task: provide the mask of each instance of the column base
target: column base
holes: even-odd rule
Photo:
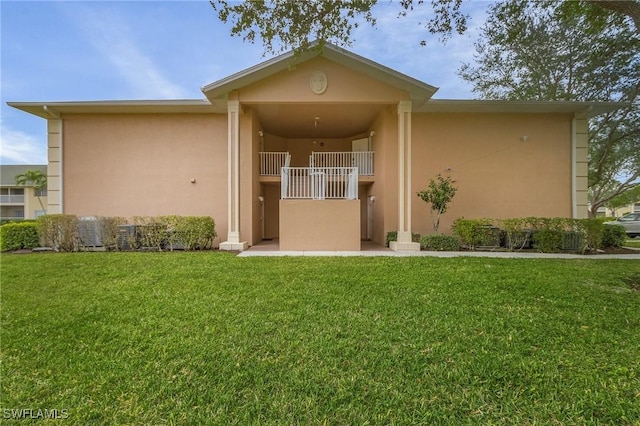
[[[219,248],[220,250],[227,251],[242,251],[247,250],[248,246],[248,242],[233,242],[228,241],[220,243]]]
[[[416,252],[420,251],[420,244],[418,243],[412,242],[408,242],[390,241],[389,246],[393,251],[412,252]]]

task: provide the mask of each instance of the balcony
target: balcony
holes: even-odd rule
[[[281,167],[281,199],[311,199],[315,200],[336,199],[356,200],[358,197],[358,167]]]
[[[356,167],[360,176],[373,176],[374,174],[373,162],[374,156],[374,151],[352,151],[350,152],[312,152],[310,159],[310,167],[339,167],[343,168]]]
[[[24,204],[24,195],[0,195],[0,204]]]
[[[374,151],[352,151],[350,152],[312,152],[309,158],[309,167],[316,168],[346,168],[357,167],[359,177],[365,176],[368,177],[374,176]],[[281,167],[289,167],[291,159],[291,155],[287,152],[259,152],[260,164],[259,176],[272,177],[281,177]]]
[[[259,152],[260,164],[260,172],[259,172],[261,176],[281,176],[281,168],[289,166],[291,155],[287,152]]]

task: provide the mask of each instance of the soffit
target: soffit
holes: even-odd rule
[[[263,132],[287,138],[342,138],[355,136],[369,131],[373,122],[385,105],[365,104],[258,104],[249,106],[259,118]]]
[[[414,109],[414,112],[467,113],[555,113],[583,115],[587,117],[592,117],[619,109],[628,105],[620,102],[574,102],[552,101],[514,101],[492,100],[457,100],[431,99],[430,101]]]
[[[131,113],[137,114],[152,113],[158,114],[167,113],[226,113],[227,109],[226,102],[217,101],[212,103],[206,99],[201,100],[168,100],[146,101],[80,101],[58,102],[8,102],[7,105],[46,119],[58,117],[62,114],[69,114],[73,113],[90,114]]]

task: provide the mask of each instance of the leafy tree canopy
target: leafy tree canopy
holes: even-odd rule
[[[42,190],[46,189],[47,185],[47,175],[39,170],[28,170],[23,173],[15,176],[16,185],[24,186],[30,184],[38,190]]]
[[[29,185],[33,186],[38,192],[36,192],[36,198],[37,198],[42,210],[44,211],[45,207],[42,201],[41,196],[41,191],[47,190],[47,175],[39,170],[27,170],[23,173],[15,176],[16,185],[24,186]]]
[[[235,0],[211,0],[210,2],[221,21],[232,24],[231,34],[253,43],[259,38],[262,42],[266,53],[278,53],[289,49],[302,50],[308,48],[313,41],[328,42],[348,47],[353,40],[353,30],[363,23],[376,26],[375,7],[379,0],[255,0],[242,2]],[[428,34],[439,35],[442,40],[446,40],[454,33],[462,34],[466,30],[469,17],[462,9],[463,0],[400,0],[394,3],[398,8],[398,18],[418,14],[425,18],[420,23]],[[580,2],[566,1],[569,9],[575,2],[587,18],[597,22],[606,11],[631,18],[640,33],[640,2],[633,0],[619,1],[611,0],[585,1]],[[427,44],[424,39],[421,44]]]

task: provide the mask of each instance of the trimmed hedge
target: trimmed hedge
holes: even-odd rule
[[[603,221],[598,219],[542,218],[534,217],[506,219],[467,219],[461,218],[454,220],[453,229],[454,233],[460,240],[461,245],[473,249],[479,246],[495,246],[496,233],[500,233],[501,246],[511,250],[518,250],[530,248],[543,252],[577,251],[583,253],[596,250],[607,246],[603,240],[605,231],[609,233],[614,232],[606,229],[614,226],[604,226]],[[606,244],[610,244],[609,239]]]
[[[179,249],[186,250],[201,250],[210,249],[217,234],[215,230],[215,222],[213,218],[206,216],[174,216],[142,217],[135,217],[134,222],[137,227],[139,240],[142,247],[158,250],[168,249],[169,250]]]
[[[80,244],[78,229],[78,219],[76,215],[54,214],[41,216],[36,220],[40,244],[45,247],[50,247],[57,251],[61,251],[65,252],[77,250]]]
[[[452,227],[455,235],[459,237],[461,244],[473,250],[474,249],[479,246],[500,246],[499,230],[498,232],[490,219],[476,219],[472,220],[460,218],[455,220]]]
[[[422,250],[435,251],[458,251],[460,248],[460,246],[457,238],[453,236],[442,234],[429,234],[431,235],[426,235],[420,238],[420,246]]]
[[[129,250],[143,249],[160,251],[166,249],[203,250],[212,248],[214,239],[217,235],[214,218],[203,216],[159,216],[155,217],[143,216],[135,217],[132,225],[126,225],[126,219],[119,217],[91,217],[80,219],[73,215],[45,215],[37,219],[37,232],[41,245],[52,248],[57,251],[73,251],[93,249],[100,246],[106,249]],[[126,229],[133,227],[133,232]]]
[[[39,246],[39,240],[36,222],[30,221],[32,222],[24,222],[8,223],[0,226],[0,251],[11,251],[25,249],[31,249]]]

